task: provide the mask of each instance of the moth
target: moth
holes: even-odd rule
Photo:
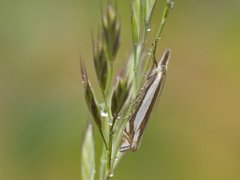
[[[125,129],[123,135],[120,148],[120,152],[124,152],[130,150],[134,152],[135,151],[139,148],[144,130],[148,121],[154,105],[158,96],[160,95],[163,89],[164,83],[166,78],[167,68],[168,63],[170,58],[170,50],[166,49],[163,54],[158,64],[155,59],[154,63],[151,69],[147,75],[142,89],[141,90],[138,94],[138,98],[135,105],[133,112],[130,117]]]

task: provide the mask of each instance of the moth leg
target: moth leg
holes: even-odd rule
[[[132,142],[131,138],[126,134],[128,133],[124,133],[121,144],[120,151],[120,152],[124,152],[130,149],[131,149]]]

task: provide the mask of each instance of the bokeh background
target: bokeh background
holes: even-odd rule
[[[88,117],[80,81],[79,64],[79,53],[84,57],[89,70],[92,81],[96,83],[96,77],[93,70],[91,43],[91,32],[97,32],[100,22],[100,0],[0,0],[0,180],[75,180],[80,179],[80,147]],[[221,0],[183,0],[175,2],[175,6],[168,20],[166,28],[158,50],[159,55],[165,47],[171,48],[173,53],[169,66],[168,77],[161,99],[156,108],[146,130],[141,149],[136,153],[129,153],[121,162],[115,174],[114,179],[119,180],[149,180],[240,180],[240,111],[239,107],[240,95],[240,0],[229,1]],[[122,26],[121,49],[115,67],[125,62],[129,54],[131,37],[130,33],[130,0],[122,0],[118,2]],[[159,1],[153,21],[155,25],[159,22],[163,1]],[[152,34],[157,26],[152,26]],[[104,7],[105,1],[101,1]]]

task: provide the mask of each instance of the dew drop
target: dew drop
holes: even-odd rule
[[[110,172],[109,177],[113,177],[114,175],[115,174],[111,173]]]
[[[150,26],[148,29],[147,27],[147,32],[150,32],[151,30]]]
[[[104,111],[101,111],[101,116],[103,117],[107,117],[108,115],[108,113]]]
[[[120,119],[122,117],[118,116],[117,119]]]
[[[112,126],[112,122],[107,123],[110,125],[108,126]]]

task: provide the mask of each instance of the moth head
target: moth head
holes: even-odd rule
[[[171,50],[169,49],[165,49],[165,50],[162,56],[158,66],[167,66],[170,58]]]

